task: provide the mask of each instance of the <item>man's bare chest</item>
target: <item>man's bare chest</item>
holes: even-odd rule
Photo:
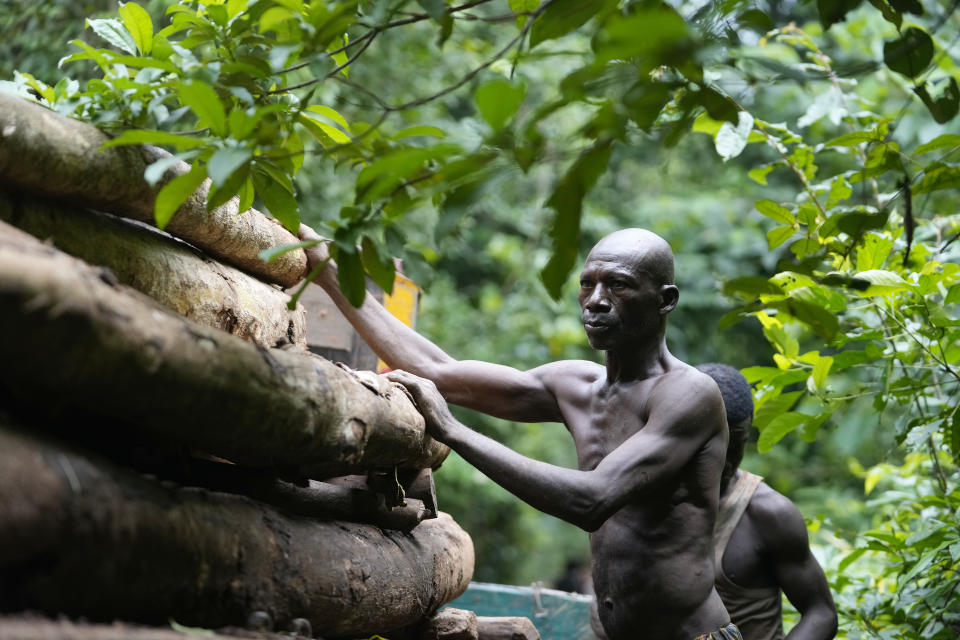
[[[631,437],[642,430],[646,423],[643,407],[638,396],[630,396],[622,393],[590,398],[578,406],[570,406],[564,413],[565,422],[574,441],[580,470],[592,470],[609,454]]]

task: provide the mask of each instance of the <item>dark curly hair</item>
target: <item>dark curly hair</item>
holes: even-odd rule
[[[734,367],[719,363],[708,363],[697,366],[697,369],[713,378],[719,388],[724,402],[729,430],[729,439],[727,453],[721,483],[724,488],[737,469],[742,459],[749,430],[752,425],[754,407],[751,388],[742,374]]]

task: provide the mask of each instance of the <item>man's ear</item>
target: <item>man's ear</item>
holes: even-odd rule
[[[679,296],[679,289],[674,285],[662,285],[659,292],[660,303],[659,312],[664,315],[673,310],[677,304]]]

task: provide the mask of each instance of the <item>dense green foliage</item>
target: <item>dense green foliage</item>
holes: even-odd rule
[[[199,179],[213,179],[212,205],[235,195],[265,208],[292,229],[302,216],[334,238],[344,289],[355,301],[362,296],[363,270],[389,288],[395,255],[403,255],[408,272],[431,287],[421,310],[421,329],[454,355],[528,367],[561,357],[592,358],[579,327],[570,274],[584,250],[603,233],[626,225],[648,226],[669,240],[677,253],[681,305],[671,317],[670,348],[689,362],[719,360],[740,366],[755,388],[758,453],[744,462],[802,506],[841,610],[841,636],[887,638],[955,638],[960,627],[960,414],[954,399],[960,379],[960,266],[960,169],[958,3],[881,0],[806,3],[521,2],[303,2],[299,0],[170,1],[89,17],[86,41],[76,40],[66,73],[93,78],[82,85],[53,70],[29,30],[44,28],[59,38],[75,15],[56,4],[37,5],[8,46],[21,73],[6,86],[119,134],[115,143],[160,143],[194,164],[194,171],[163,189],[156,210],[161,226]],[[508,581],[550,580],[568,556],[585,555],[585,535],[527,509],[454,457],[437,477],[441,503],[471,532],[478,546],[478,579]],[[533,456],[573,465],[572,448],[557,425],[514,425],[462,413],[466,421]]]

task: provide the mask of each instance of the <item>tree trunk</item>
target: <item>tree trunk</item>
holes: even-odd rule
[[[318,478],[398,465],[413,468],[437,467],[450,450],[426,435],[423,419],[401,388],[370,372],[348,372],[321,358],[294,350],[268,349],[197,324],[164,309],[148,297],[103,279],[101,271],[65,254],[0,221],[0,361],[0,398],[5,394],[33,410],[63,415],[79,409],[124,421],[132,429],[250,466],[279,468]]]
[[[462,593],[472,577],[474,557],[470,538],[446,513],[420,524],[410,533],[386,531],[370,525],[318,521],[287,514],[245,497],[158,482],[63,444],[7,428],[0,428],[0,607],[9,611],[30,610],[84,617],[93,621],[125,620],[159,625],[171,618],[182,624],[211,628],[243,625],[253,611],[266,611],[276,628],[284,628],[294,618],[307,618],[315,634],[328,637],[364,637],[413,624]]]
[[[217,328],[268,348],[291,343],[306,349],[305,310],[301,305],[294,311],[287,310],[288,294],[237,269],[212,260],[188,245],[150,227],[106,214],[90,211],[19,193],[0,191],[0,218],[42,240],[51,240],[56,247],[91,264],[108,267],[122,283],[141,291],[170,309],[206,326]]]
[[[0,638],[7,640],[191,640],[189,636],[169,625],[164,628],[137,626],[120,623],[107,624],[91,624],[83,622],[73,622],[63,619],[53,620],[36,616],[0,617]],[[207,636],[214,640],[291,640],[291,635],[255,634],[243,630],[231,632],[228,630]]]
[[[0,92],[0,181],[12,187],[154,224],[154,204],[157,193],[165,182],[190,170],[183,161],[170,169],[160,183],[152,188],[144,179],[144,169],[156,159],[171,155],[159,148],[130,146],[99,151],[100,146],[111,138],[94,127],[66,117],[17,97]],[[304,251],[291,252],[269,264],[257,256],[261,250],[299,241],[276,221],[253,209],[238,215],[239,199],[235,198],[208,213],[204,204],[211,182],[207,180],[173,216],[166,228],[169,233],[185,240],[209,254],[270,282],[289,287],[302,280],[308,270]]]

